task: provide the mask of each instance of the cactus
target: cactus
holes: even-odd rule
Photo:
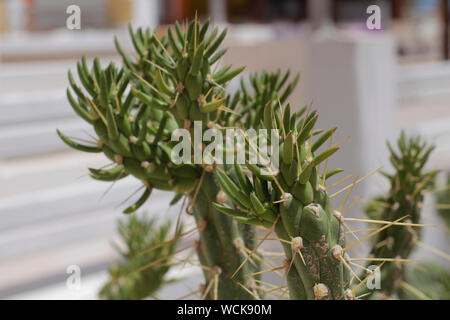
[[[398,296],[403,300],[450,300],[450,272],[442,266],[429,262],[425,262],[406,270],[405,277],[406,286],[399,287]]]
[[[188,213],[193,214],[198,226],[200,238],[197,244],[197,252],[204,271],[207,288],[212,281],[218,281],[217,299],[249,299],[253,297],[243,286],[252,287],[252,278],[243,275],[255,270],[255,266],[247,266],[232,280],[231,276],[246,256],[240,250],[242,245],[252,248],[254,244],[252,227],[238,225],[230,218],[217,212],[212,203],[216,198],[219,189],[214,177],[215,164],[174,164],[171,157],[174,143],[171,139],[172,133],[179,128],[194,131],[194,121],[201,121],[201,131],[211,127],[244,126],[244,121],[257,111],[261,113],[268,100],[280,94],[286,99],[297,84],[298,78],[288,84],[289,72],[281,77],[281,73],[256,75],[251,78],[255,90],[252,94],[247,92],[245,86],[232,98],[225,91],[227,83],[243,71],[244,67],[233,69],[229,65],[216,71],[214,65],[227,51],[219,48],[226,35],[226,29],[221,32],[216,28],[210,31],[209,20],[202,24],[195,19],[184,29],[177,23],[160,39],[155,32],[140,29],[133,31],[130,27],[130,34],[136,54],[136,60],[126,55],[116,38],[115,45],[123,60],[124,68],[118,68],[112,63],[103,70],[97,58],[92,66],[90,70],[84,57],[77,65],[79,80],[84,90],[78,85],[69,71],[70,89],[66,93],[75,113],[92,125],[99,139],[91,145],[80,144],[58,131],[62,140],[71,147],[84,152],[102,153],[114,163],[114,167],[107,169],[89,169],[91,177],[101,181],[114,182],[131,175],[142,181],[143,192],[137,202],[124,210],[128,214],[136,211],[147,201],[153,189],[172,191],[176,193],[173,204],[184,196],[189,198]],[[229,116],[239,113],[241,118]],[[212,291],[206,297],[214,298]],[[260,107],[254,108],[256,102]]]
[[[173,241],[169,241],[170,222],[157,228],[154,220],[149,220],[144,217],[140,218],[132,216],[126,221],[120,221],[118,228],[119,233],[126,247],[126,251],[121,250],[119,245],[115,246],[117,251],[122,255],[123,262],[115,262],[109,269],[110,280],[104,286],[99,293],[100,298],[110,300],[129,300],[144,299],[155,294],[166,282],[165,276],[170,268],[170,261],[166,261],[163,265],[159,264],[147,269],[146,266],[164,257],[170,256],[174,254],[178,241],[176,237]],[[156,248],[144,254],[141,253],[150,248]],[[177,234],[181,234],[181,229],[179,229]]]
[[[320,172],[319,166],[338,150],[338,146],[331,146],[320,153],[316,152],[333,135],[335,128],[325,132],[313,130],[318,117],[315,111],[305,114],[306,107],[291,115],[289,104],[281,111],[281,104],[268,104],[265,108],[261,127],[269,130],[278,128],[278,135],[270,141],[272,145],[280,143],[280,161],[279,170],[273,168],[268,172],[271,164],[261,166],[246,162],[246,168],[236,165],[232,168],[225,167],[217,175],[219,183],[228,197],[215,204],[216,209],[240,222],[262,227],[275,231],[283,246],[289,268],[287,279],[291,299],[353,299],[353,294],[348,290],[349,272],[345,266],[345,244],[342,214],[332,208],[329,197],[324,186],[326,179],[342,170],[337,169]],[[247,178],[246,171],[251,172],[251,179]],[[312,144],[313,136],[320,135]]]
[[[450,178],[450,174],[448,174],[446,180],[446,184],[443,190],[438,190],[435,195],[436,199],[437,207],[437,212],[441,217],[445,223],[448,229],[450,229]]]
[[[420,137],[407,139],[403,131],[398,141],[398,152],[387,142],[390,153],[390,161],[396,171],[392,176],[383,171],[383,175],[390,181],[391,187],[386,197],[379,197],[368,206],[366,210],[371,219],[393,222],[403,222],[407,225],[395,225],[382,231],[373,240],[373,246],[370,253],[372,257],[381,258],[408,259],[421,235],[421,229],[418,225],[420,221],[424,191],[433,185],[437,171],[425,171],[424,168],[430,155],[434,148],[421,141]],[[383,296],[391,297],[396,294],[405,278],[405,265],[397,261],[385,261],[381,269],[381,288]],[[372,293],[365,288],[361,288],[361,292]]]
[[[271,103],[276,106],[279,102],[283,104],[294,90],[299,80],[299,74],[297,74],[293,80],[289,81],[290,74],[289,70],[283,75],[279,69],[276,73],[268,73],[264,70],[261,74],[255,73],[249,76],[249,81],[252,88],[247,88],[243,77],[240,81],[240,88],[233,97],[229,99],[230,103],[229,108],[235,111],[237,103],[241,103],[242,107],[237,115],[230,113],[224,115],[226,120],[223,124],[230,125],[234,125],[238,124],[242,125],[247,129],[251,128],[255,129],[259,129],[264,113],[264,109],[267,103]]]
[[[206,279],[204,297],[222,299],[251,299],[258,296],[254,280],[259,277],[260,259],[247,264],[249,251],[258,256],[254,227],[259,226],[276,233],[285,251],[288,287],[291,299],[354,299],[356,289],[350,290],[349,259],[344,236],[342,210],[346,200],[337,211],[332,208],[325,184],[328,178],[343,171],[339,169],[327,170],[328,160],[339,148],[331,145],[331,138],[335,130],[314,130],[318,118],[317,113],[306,108],[293,112],[289,105],[282,107],[298,83],[299,76],[289,81],[290,72],[256,73],[249,76],[250,88],[242,78],[239,90],[234,94],[227,93],[226,85],[243,71],[244,67],[233,69],[229,65],[218,69],[216,63],[226,54],[226,49],[219,49],[226,35],[226,30],[210,29],[209,20],[202,24],[196,19],[183,28],[177,23],[161,38],[149,30],[129,30],[136,55],[132,58],[124,52],[116,38],[116,47],[123,60],[123,67],[116,67],[112,62],[104,69],[96,58],[91,68],[83,57],[77,65],[78,84],[70,71],[67,96],[71,106],[78,115],[92,126],[97,136],[90,144],[80,143],[57,131],[61,139],[72,148],[85,152],[103,153],[114,166],[88,170],[92,179],[114,183],[130,175],[142,182],[142,193],[136,202],[123,211],[127,214],[135,212],[148,200],[153,189],[175,192],[173,205],[183,197],[188,199],[187,213],[194,215],[199,235],[196,251]],[[269,129],[277,133],[274,137],[260,133],[272,145],[280,145],[279,166],[254,164],[248,160],[244,165],[221,165],[202,157],[194,164],[178,163],[172,158],[176,143],[171,137],[177,129],[187,129],[193,135],[198,122],[202,137],[205,129]],[[403,133],[399,142],[400,156],[392,150],[391,161],[398,173],[393,176],[385,175],[391,180],[392,186],[389,197],[380,200],[386,208],[370,211],[377,220],[397,221],[406,210],[412,223],[418,223],[423,189],[431,185],[435,172],[422,172],[432,148],[426,149],[419,139],[407,141]],[[420,232],[410,224],[408,228],[395,226],[378,233],[373,253],[377,257],[408,257]],[[387,262],[383,269],[388,269],[383,286],[387,295],[395,293],[405,273],[395,263]],[[251,155],[252,139],[232,149],[224,148],[223,153]],[[119,292],[139,297],[135,292],[144,280],[135,278]],[[195,140],[190,149],[203,151],[203,145]],[[329,140],[330,145],[321,152],[317,151]]]

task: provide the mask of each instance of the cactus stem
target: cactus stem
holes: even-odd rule
[[[280,219],[280,216],[278,216],[274,222],[272,226],[269,230],[261,240],[255,247],[250,254],[248,254],[244,261],[241,264],[235,271],[231,277],[232,278],[234,278],[244,266],[248,261],[254,254],[257,250],[264,242],[264,241],[268,239],[269,235],[272,234],[277,224]]]

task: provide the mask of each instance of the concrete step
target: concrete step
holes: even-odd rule
[[[450,96],[450,63],[446,62],[434,62],[432,63],[428,63],[408,65],[404,65],[397,67],[397,94],[399,102],[408,101],[413,101],[418,99],[422,99],[439,96]]]
[[[16,157],[21,157],[38,154],[42,154],[69,149],[57,135],[56,130],[58,128],[66,135],[74,137],[88,137],[85,132],[95,136],[92,127],[82,120],[78,118],[69,117],[35,123],[23,123],[9,127],[9,126],[0,127],[0,159],[4,159]]]
[[[115,225],[117,218],[121,217],[120,212],[127,206],[123,205],[118,209],[119,204],[136,191],[141,185],[134,178],[127,181],[122,181],[112,188],[104,198],[100,200],[101,195],[106,191],[107,185],[93,181],[88,181],[61,187],[50,188],[35,192],[3,198],[0,202],[0,259],[6,259],[12,256],[28,253],[42,248],[60,245],[96,235],[110,235],[114,233]],[[152,214],[164,216],[166,212],[176,210],[168,208],[168,203],[171,199],[171,194],[162,192],[154,191],[153,199],[144,210],[150,209]],[[138,194],[132,198],[137,200]],[[134,202],[130,200],[128,205]]]

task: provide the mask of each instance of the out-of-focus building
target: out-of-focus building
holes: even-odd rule
[[[306,23],[312,16],[311,10],[314,4],[324,0],[312,2],[305,0],[180,0],[98,0],[94,1],[86,0],[0,0],[0,32],[21,30],[31,32],[59,29],[65,25],[65,9],[72,4],[79,5],[82,10],[83,28],[106,29],[122,27],[138,16],[156,16],[158,24],[170,24],[177,20],[182,21],[193,18],[197,14],[200,20],[210,16],[217,22],[238,24],[253,23],[263,24],[272,23]],[[448,0],[364,0],[360,1],[346,0],[329,0],[330,15],[338,28],[363,28],[367,14],[365,9],[372,4],[380,5],[382,12],[382,28],[393,31],[398,45],[398,52],[404,62],[430,61],[448,58],[448,20],[445,7],[448,13]]]

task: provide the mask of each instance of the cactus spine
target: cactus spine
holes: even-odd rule
[[[382,173],[390,182],[390,190],[386,196],[378,198],[366,208],[367,213],[371,219],[389,222],[402,222],[410,224],[419,224],[425,190],[434,184],[434,178],[438,171],[425,171],[425,166],[434,146],[429,146],[418,137],[414,139],[407,139],[403,131],[398,141],[398,152],[387,142],[390,153],[390,161],[396,172],[391,175],[385,172]],[[378,258],[408,259],[421,235],[421,227],[406,225],[394,225],[379,233],[373,240],[373,246],[369,255]],[[397,261],[385,261],[381,269],[381,291],[384,296],[391,297],[396,294],[405,278],[405,265]],[[370,292],[365,287],[362,291]]]
[[[98,138],[92,145],[84,145],[72,140],[59,131],[60,138],[72,148],[85,152],[103,153],[115,165],[109,169],[90,169],[91,177],[101,181],[114,182],[131,175],[142,181],[143,192],[136,203],[125,209],[124,213],[128,214],[136,211],[146,202],[154,188],[176,192],[173,204],[183,196],[190,198],[188,212],[192,213],[198,225],[200,238],[197,244],[197,251],[200,262],[205,266],[206,287],[210,286],[211,281],[218,281],[217,296],[211,290],[206,298],[231,299],[250,299],[254,297],[241,286],[252,287],[252,278],[242,276],[255,268],[250,266],[232,279],[231,275],[245,258],[240,246],[245,245],[249,248],[253,246],[253,229],[239,224],[218,212],[211,203],[217,198],[218,187],[214,177],[215,164],[175,164],[172,160],[172,149],[175,144],[170,137],[176,129],[183,128],[193,133],[195,121],[201,121],[202,136],[205,129],[212,127],[222,127],[235,125],[244,126],[243,119],[255,119],[255,113],[260,115],[268,100],[280,93],[287,99],[299,79],[287,84],[289,72],[281,77],[281,73],[256,75],[252,76],[253,93],[249,93],[243,85],[234,97],[227,96],[225,90],[227,83],[243,71],[244,67],[233,69],[229,66],[216,70],[213,65],[226,53],[226,49],[218,50],[226,35],[226,29],[221,32],[216,28],[210,31],[209,20],[202,24],[195,20],[183,29],[177,22],[162,39],[148,30],[129,30],[137,58],[133,60],[124,52],[116,39],[116,47],[123,60],[124,68],[118,68],[112,63],[104,70],[96,58],[93,67],[89,68],[84,57],[77,65],[80,87],[69,71],[70,88],[67,93],[70,104],[78,115],[93,126]],[[244,118],[229,116],[239,112]]]
[[[326,179],[341,171],[339,169],[321,173],[318,167],[337,151],[337,147],[332,146],[320,153],[316,152],[331,136],[335,129],[326,132],[313,130],[318,117],[315,111],[305,114],[306,108],[291,115],[289,105],[282,110],[280,104],[268,104],[264,111],[261,128],[278,130],[277,138],[271,141],[272,145],[280,143],[280,161],[279,170],[273,169],[272,174],[264,172],[270,165],[257,165],[247,162],[245,169],[236,165],[232,170],[225,168],[218,176],[219,183],[230,199],[228,204],[215,204],[216,208],[223,213],[234,217],[237,221],[274,230],[281,241],[286,255],[287,263],[290,267],[287,278],[291,299],[348,299],[354,296],[348,291],[349,271],[344,267],[345,251],[344,233],[341,214],[332,208],[329,197],[324,186]],[[251,171],[251,180],[246,177],[244,171]],[[313,144],[312,137],[321,134]],[[232,202],[237,208],[231,207]]]

